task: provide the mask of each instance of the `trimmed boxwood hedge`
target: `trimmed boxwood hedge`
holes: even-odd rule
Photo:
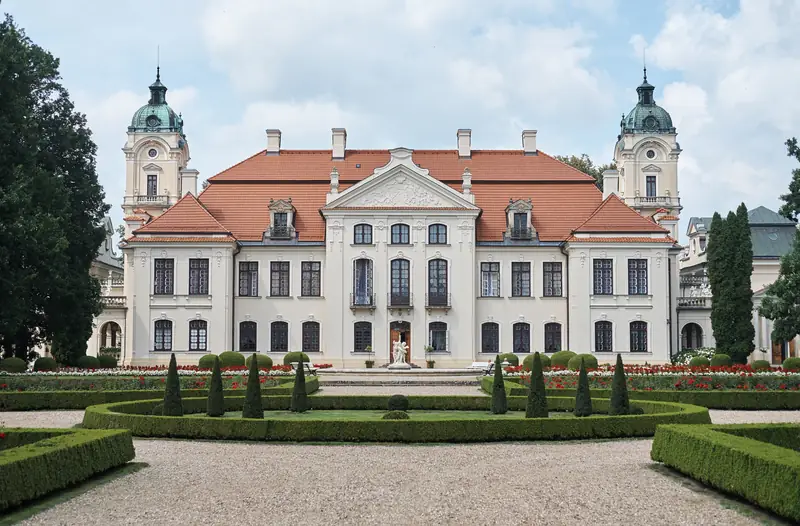
[[[790,443],[797,447],[797,437],[800,432],[800,424],[751,424],[747,425],[702,425],[667,425],[659,426],[655,435],[651,452],[651,458],[711,486],[739,496],[755,504],[796,522],[800,521],[800,453],[780,446]]]
[[[0,512],[83,481],[93,476],[126,463],[134,458],[134,450],[131,433],[122,429],[113,430],[15,429],[6,429],[4,441],[15,446],[4,448],[0,453]]]

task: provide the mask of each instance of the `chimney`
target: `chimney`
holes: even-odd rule
[[[619,172],[616,170],[605,170],[603,173],[603,199],[605,199],[611,195],[611,194],[615,194],[619,196]]]
[[[181,196],[185,196],[187,193],[191,193],[197,197],[197,182],[199,174],[199,170],[185,168],[180,170],[181,192]]]
[[[267,155],[278,155],[280,151],[281,141],[281,131],[277,129],[266,129],[267,141],[267,147],[266,151]]]
[[[471,158],[471,129],[458,129],[457,132],[457,136],[458,154],[459,158]]]
[[[345,128],[332,128],[332,159],[345,159],[346,142],[347,134]]]
[[[537,155],[537,149],[536,140],[537,130],[523,130],[522,135],[522,143],[523,151],[525,155]]]

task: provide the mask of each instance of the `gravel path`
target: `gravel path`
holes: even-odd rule
[[[69,428],[83,421],[84,410],[62,410],[60,411],[34,411],[12,412],[0,412],[0,427],[64,428]]]

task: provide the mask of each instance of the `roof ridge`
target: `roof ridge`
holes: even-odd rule
[[[594,181],[596,185],[596,179],[592,176],[559,159],[544,152],[540,150],[537,150],[537,153],[554,161],[562,164]]]
[[[608,197],[606,197],[589,217],[580,225],[571,232],[572,233],[580,232],[582,228],[605,209],[610,203],[614,202],[618,203],[638,218],[637,221],[642,220],[647,222],[654,227],[653,232],[663,232],[668,233],[669,231],[654,221],[653,217],[649,218],[644,216],[629,206],[615,193],[611,193]],[[617,232],[627,232],[624,230],[614,230]]]
[[[223,174],[228,171],[262,154],[266,154],[266,149],[263,149],[258,152],[246,158],[241,161],[230,166],[207,179],[209,182],[218,176]]]

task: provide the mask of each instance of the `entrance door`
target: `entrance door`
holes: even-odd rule
[[[787,357],[787,347],[785,341],[777,342],[779,341],[772,341],[772,365],[781,365]]]
[[[410,323],[403,321],[396,321],[390,323],[390,340],[389,344],[390,356],[390,362],[394,362],[394,355],[393,346],[396,341],[405,342],[408,347],[407,355],[405,359],[409,364],[411,360],[410,355],[411,348],[410,331]]]

